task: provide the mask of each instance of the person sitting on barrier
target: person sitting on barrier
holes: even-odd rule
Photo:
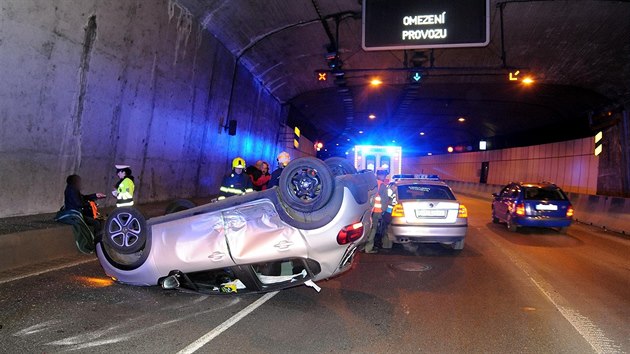
[[[102,193],[96,193],[88,195],[81,194],[82,182],[80,175],[73,174],[66,178],[66,187],[64,193],[64,205],[60,211],[55,215],[55,221],[71,225],[73,226],[73,231],[77,248],[84,253],[90,253],[94,251],[95,235],[99,235],[102,230],[102,223],[97,219],[98,215],[95,203],[96,199],[101,199],[107,196]]]
[[[232,168],[229,174],[225,175],[220,190],[222,197],[226,197],[248,193],[253,191],[251,180],[249,176],[245,173],[243,173],[246,165],[244,159],[237,157],[232,160]]]
[[[270,188],[274,186],[278,186],[279,184],[279,179],[281,174],[283,170],[288,164],[290,161],[290,156],[288,152],[283,151],[278,155],[277,160],[279,165],[277,169],[273,171],[273,172],[270,177],[270,179],[268,183],[268,187]]]

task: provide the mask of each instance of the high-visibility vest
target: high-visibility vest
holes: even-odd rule
[[[382,213],[382,199],[380,195],[380,189],[383,183],[382,181],[378,180],[377,181],[377,195],[376,195],[373,209],[373,213]]]
[[[134,205],[133,196],[135,185],[133,181],[128,178],[124,178],[122,182],[118,185],[117,192],[118,192],[117,196],[117,200],[116,207],[132,206]]]

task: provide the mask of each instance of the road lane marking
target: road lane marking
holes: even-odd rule
[[[268,293],[246,307],[224,322],[189,345],[185,348],[178,352],[178,354],[190,354],[195,352],[198,350],[235,324],[276,295],[278,291]]]
[[[2,284],[22,279],[43,274],[50,272],[59,270],[95,261],[98,260],[95,258],[93,259],[86,259],[77,261],[54,267],[45,269],[43,270],[11,277],[4,279],[0,279],[0,284]]]
[[[528,263],[518,256],[504,247],[497,241],[490,237],[485,238],[492,243],[517,266],[562,315],[593,349],[597,353],[623,353],[620,346],[606,336],[602,330],[587,317],[582,315],[577,311],[563,304],[568,304],[568,301],[563,297],[531,267]]]

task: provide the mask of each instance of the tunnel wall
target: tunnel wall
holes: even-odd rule
[[[484,161],[490,162],[487,184],[504,185],[511,181],[547,181],[556,183],[567,192],[587,194],[596,194],[597,188],[598,164],[599,160],[593,153],[594,143],[591,137],[577,140],[525,147],[444,155],[438,155],[415,158],[403,158],[403,172],[408,173],[417,173],[438,174],[442,179],[469,182],[480,183],[481,165]]]
[[[235,65],[235,57],[212,36],[202,31],[189,14],[175,3],[167,1],[56,1],[4,0],[0,14],[0,117],[0,217],[55,211],[62,205],[66,176],[76,172],[84,178],[84,192],[104,192],[109,195],[116,180],[114,164],[130,164],[136,178],[136,198],[140,203],[182,197],[203,196],[215,193],[234,156],[241,156],[251,163],[258,159],[273,161],[280,148],[278,141],[280,124],[286,121],[287,110],[261,86],[243,66]],[[220,128],[227,115],[230,90],[234,82],[234,95],[229,118],[237,120],[237,134],[231,137]],[[105,204],[110,205],[116,201],[110,195]]]

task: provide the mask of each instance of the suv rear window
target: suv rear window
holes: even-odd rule
[[[397,187],[397,195],[399,200],[414,199],[431,199],[454,200],[456,199],[448,187],[444,186],[432,185],[403,185]]]
[[[525,200],[566,200],[565,196],[559,188],[550,188],[530,187],[526,187],[523,191],[523,195]]]

